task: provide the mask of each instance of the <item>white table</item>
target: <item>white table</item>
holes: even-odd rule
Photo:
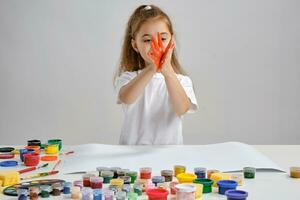
[[[246,179],[244,186],[238,188],[249,192],[248,200],[280,200],[284,199],[291,200],[300,200],[300,179],[293,179],[289,177],[287,173],[275,172],[256,172],[256,179]],[[298,156],[300,153],[300,145],[253,145],[255,148],[267,156],[279,165],[283,170],[289,171],[289,166],[300,166],[300,157]],[[50,177],[55,178],[63,179],[67,181],[71,181],[81,179],[81,174],[64,175],[61,174]],[[205,200],[218,200],[225,199],[227,198],[216,193],[212,193],[210,194],[205,194],[202,199]],[[18,199],[13,197],[5,196],[1,194],[0,199],[6,200]],[[62,199],[62,197],[53,197],[52,195],[51,199]],[[146,197],[142,197],[139,199],[147,199]]]

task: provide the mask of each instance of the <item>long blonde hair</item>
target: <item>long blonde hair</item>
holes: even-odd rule
[[[145,62],[141,55],[134,50],[131,43],[132,38],[135,38],[136,34],[139,30],[143,23],[147,22],[149,20],[157,19],[161,19],[165,21],[172,36],[174,35],[173,27],[170,19],[166,13],[162,11],[159,7],[152,5],[142,5],[135,9],[134,13],[130,17],[126,28],[121,54],[119,66],[117,71],[114,77],[120,76],[122,72],[129,71],[137,71],[145,67]],[[171,63],[175,72],[179,74],[186,74],[179,63],[176,54],[175,47],[171,59]]]

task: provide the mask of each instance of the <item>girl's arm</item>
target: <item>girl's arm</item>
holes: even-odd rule
[[[151,79],[156,72],[156,67],[151,65],[148,65],[150,66],[144,68],[138,75],[127,84],[121,88],[119,94],[119,98],[121,101],[122,102],[126,104],[131,104],[141,95],[144,90],[145,87]]]

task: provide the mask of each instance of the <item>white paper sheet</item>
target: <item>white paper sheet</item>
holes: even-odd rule
[[[158,173],[163,169],[173,169],[173,166],[177,164],[184,165],[187,167],[187,171],[193,172],[194,167],[205,167],[208,169],[217,169],[225,172],[242,170],[246,166],[250,166],[259,169],[266,169],[283,171],[280,167],[254,148],[246,144],[235,142],[226,143],[202,145],[148,146],[131,146],[115,145],[93,144],[87,144],[67,147],[67,148],[76,151],[74,155],[66,157],[63,162],[62,172],[65,174],[83,172],[96,170],[96,167],[102,166],[111,167],[120,167],[126,169],[134,170],[138,171],[140,167],[152,167],[153,173]]]

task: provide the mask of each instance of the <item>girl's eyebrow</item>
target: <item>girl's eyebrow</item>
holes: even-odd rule
[[[168,35],[168,33],[166,32],[161,32],[160,35]],[[151,37],[153,36],[150,34],[144,34],[142,37],[148,36]]]

